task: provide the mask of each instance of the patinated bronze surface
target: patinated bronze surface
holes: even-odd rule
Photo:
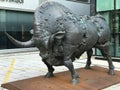
[[[100,15],[92,16],[93,17],[87,16],[78,16],[76,15],[70,10],[64,6],[58,3],[54,2],[46,2],[36,9],[35,13],[34,14],[34,28],[33,35],[32,39],[26,42],[21,42],[17,40],[16,40],[8,34],[6,32],[6,34],[11,41],[17,45],[21,46],[22,47],[27,47],[35,45],[40,51],[40,55],[42,58],[43,62],[47,65],[48,69],[48,73],[44,76],[50,78],[51,77],[55,76],[53,74],[54,69],[53,66],[57,66],[64,65],[70,70],[72,78],[72,83],[74,84],[78,83],[78,75],[74,68],[73,64],[72,62],[76,59],[74,58],[79,58],[86,50],[88,58],[87,61],[85,68],[88,69],[90,68],[91,61],[91,57],[93,53],[92,48],[97,48],[101,50],[102,55],[106,57],[108,61],[109,67],[109,73],[110,75],[114,75],[114,67],[112,62],[111,57],[109,54],[109,45],[110,31],[108,26],[104,18]]]

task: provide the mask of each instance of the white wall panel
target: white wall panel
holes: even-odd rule
[[[0,9],[4,9],[15,10],[30,11],[34,11],[39,5],[39,0],[23,0],[23,3],[19,3],[18,1],[18,3],[10,1],[11,0],[0,0]],[[13,1],[14,1],[15,0],[13,0]]]

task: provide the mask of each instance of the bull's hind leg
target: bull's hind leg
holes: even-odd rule
[[[88,52],[87,50],[87,60],[86,64],[85,69],[90,69],[91,61],[91,57],[93,54],[93,50],[91,48]]]
[[[109,69],[109,73],[110,75],[114,75],[114,66],[112,62],[111,56],[109,54],[109,42],[107,42],[104,44],[99,46],[99,50],[100,49],[103,56],[106,57],[107,61],[108,60]]]

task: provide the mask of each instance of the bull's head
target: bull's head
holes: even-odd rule
[[[65,31],[59,31],[55,33],[50,36],[49,37],[47,40],[42,42],[43,43],[38,42],[40,39],[38,36],[38,41],[36,41],[34,35],[33,36],[29,41],[23,42],[19,41],[15,39],[10,35],[6,32],[5,33],[10,40],[11,42],[12,40],[12,44],[13,42],[16,46],[23,47],[28,47],[36,45],[37,42],[37,46],[39,48],[41,52],[40,53],[41,58],[42,56],[42,60],[46,60],[52,65],[59,65],[63,62],[62,61],[58,59],[61,59],[63,56],[63,46],[62,48],[63,40],[65,35]],[[43,45],[44,42],[44,47]]]

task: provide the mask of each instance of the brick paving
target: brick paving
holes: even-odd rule
[[[39,52],[37,51],[33,52],[28,52],[20,53],[14,54],[16,53],[8,54],[1,54],[0,57],[0,85],[4,83],[20,80],[34,77],[42,75],[45,75],[47,71],[47,69],[45,65],[41,60],[41,57],[39,56]],[[80,68],[85,66],[86,60],[86,54],[83,54],[80,59],[81,60],[76,60],[74,63],[75,68]],[[105,61],[99,60],[95,60],[93,56],[92,60],[93,58],[92,63],[92,65],[95,65],[103,67],[108,68],[108,63]],[[120,83],[115,85],[114,85],[105,89],[102,90],[120,90]],[[54,73],[60,72],[68,70],[66,67],[62,66],[58,67],[55,67],[55,71]],[[120,70],[120,63],[114,62],[114,64],[116,68],[116,70]],[[0,90],[8,90],[6,89],[2,89],[0,86]]]

